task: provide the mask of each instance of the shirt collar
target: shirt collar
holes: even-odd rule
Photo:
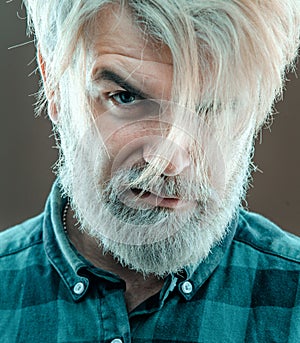
[[[210,253],[206,259],[202,262],[196,265],[188,266],[185,270],[186,274],[186,278],[179,281],[178,286],[179,291],[182,296],[187,300],[191,300],[196,293],[199,289],[210,276],[218,266],[226,252],[231,245],[237,228],[239,215],[237,210],[237,212],[228,226],[226,234],[222,241],[217,244],[212,248]]]
[[[70,242],[64,232],[62,221],[62,213],[67,200],[62,194],[58,178],[53,185],[52,189],[46,204],[43,228],[44,241],[46,253],[50,262],[54,267],[68,288],[74,301],[80,300],[85,294],[89,285],[89,279],[83,276],[80,270],[85,269],[92,269],[91,265],[79,255]],[[185,268],[184,275],[172,275],[170,285],[166,291],[164,298],[177,286],[180,293],[187,301],[191,299],[220,263],[227,249],[231,244],[236,230],[238,219],[237,214],[229,226],[226,235],[222,241],[213,247],[207,259],[199,264]],[[120,280],[111,273],[100,270],[100,276],[112,282],[120,282]],[[99,268],[97,272],[99,277]]]
[[[59,184],[59,180],[56,180],[46,203],[43,227],[44,244],[46,253],[49,260],[56,270],[70,291],[71,295],[74,300],[79,300],[87,290],[89,282],[87,278],[79,276],[78,273],[80,269],[86,267],[86,264],[79,257],[73,248],[64,232],[62,221],[62,213],[67,201],[67,198],[61,195]],[[84,290],[79,295],[78,286],[82,284],[84,286]]]

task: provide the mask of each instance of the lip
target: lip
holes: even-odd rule
[[[136,206],[142,205],[147,205],[151,207],[162,207],[172,209],[180,209],[182,210],[191,208],[192,206],[196,204],[196,202],[192,201],[187,201],[179,199],[181,198],[176,197],[172,197],[163,195],[159,195],[151,192],[145,192],[144,194],[140,195],[131,190],[128,190],[124,193],[126,194],[124,198],[134,200]]]

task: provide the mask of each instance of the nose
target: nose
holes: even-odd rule
[[[191,162],[189,153],[183,148],[177,145],[172,148],[170,154],[165,153],[163,154],[157,154],[157,148],[154,143],[153,145],[150,144],[146,144],[143,149],[143,159],[149,164],[153,163],[153,160],[158,158],[162,163],[165,167],[163,173],[166,176],[175,176],[181,174],[185,169],[189,167]]]

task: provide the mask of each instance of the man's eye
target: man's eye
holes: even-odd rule
[[[160,103],[154,100],[146,98],[139,94],[125,90],[118,90],[114,91],[104,94],[105,98],[101,101],[106,101],[107,107],[111,115],[124,119],[134,118],[153,117],[157,117],[160,112]]]
[[[123,91],[109,95],[109,97],[115,105],[127,105],[132,104],[138,100],[141,100],[141,98],[135,94],[127,91]]]

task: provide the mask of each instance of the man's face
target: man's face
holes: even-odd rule
[[[172,119],[169,112],[173,70],[171,54],[167,47],[150,41],[145,38],[137,27],[133,26],[131,19],[126,12],[121,18],[116,16],[118,12],[113,12],[110,8],[103,11],[99,17],[100,26],[95,29],[93,40],[95,44],[94,49],[96,59],[92,68],[93,88],[96,96],[93,100],[94,112],[98,127],[109,156],[108,168],[109,178],[120,169],[129,168],[136,166],[144,166],[150,162],[156,154],[156,147],[160,144],[168,132]],[[185,146],[175,146],[170,143],[174,148],[173,154],[158,157],[165,163],[164,176],[173,176],[187,173],[190,166],[190,156]],[[193,205],[180,199],[146,193],[137,200],[154,206],[158,201],[161,206],[169,208],[187,207]]]
[[[196,130],[191,132],[184,127],[173,127],[174,112],[186,113],[190,111],[171,101],[173,70],[171,53],[166,46],[145,38],[140,29],[134,25],[128,12],[124,10],[121,15],[117,8],[108,7],[100,12],[98,20],[90,37],[94,56],[90,76],[89,94],[94,125],[86,130],[79,140],[73,139],[73,145],[63,148],[65,161],[59,172],[62,184],[69,194],[77,217],[84,230],[97,239],[103,249],[110,252],[123,263],[144,274],[154,273],[161,276],[181,269],[206,257],[214,244],[220,240],[226,231],[226,227],[239,203],[249,163],[249,150],[251,143],[247,135],[241,142],[241,146],[235,149],[236,164],[229,160],[234,151],[232,146],[220,149],[214,138],[214,132],[206,126],[204,121],[198,118]],[[63,130],[68,134],[68,142],[76,136],[65,122]]]

